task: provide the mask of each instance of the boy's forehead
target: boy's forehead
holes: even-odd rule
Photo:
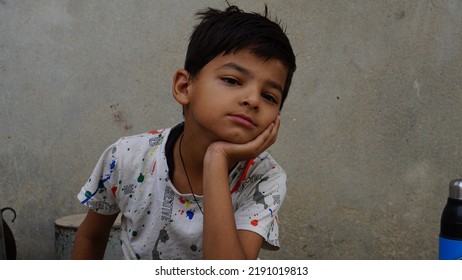
[[[227,53],[223,52],[212,59],[209,63],[214,63],[218,67],[222,67],[231,66],[245,68],[245,65],[255,65],[256,62],[260,64],[277,64],[287,75],[288,69],[284,62],[277,58],[267,58],[257,54],[247,47],[246,49],[242,49],[235,51],[229,52]]]

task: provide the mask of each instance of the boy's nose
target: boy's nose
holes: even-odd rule
[[[258,108],[258,106],[250,104],[249,102],[245,101],[244,100],[243,105],[247,107],[251,110],[257,110]]]
[[[246,96],[243,99],[242,104],[252,110],[257,110],[259,105],[260,95],[258,91],[254,90],[253,90],[249,92],[248,92]]]

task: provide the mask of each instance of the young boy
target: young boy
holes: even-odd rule
[[[78,195],[79,200],[89,208],[88,214],[78,230],[72,257],[76,259],[99,259],[103,257],[110,229],[119,211],[122,215],[121,245],[126,259],[256,259],[261,248],[275,249],[279,248],[277,214],[286,192],[286,176],[284,171],[265,150],[275,142],[280,124],[279,112],[287,95],[295,67],[295,57],[288,39],[279,25],[263,15],[243,12],[233,5],[222,11],[209,8],[198,14],[202,19],[191,36],[184,68],[177,71],[173,79],[173,96],[183,108],[184,123],[171,128],[120,139],[103,153],[90,178]]]

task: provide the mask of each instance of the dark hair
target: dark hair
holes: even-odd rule
[[[263,15],[255,13],[247,13],[235,6],[229,6],[226,10],[222,11],[210,8],[200,11],[196,15],[202,20],[195,28],[190,38],[184,66],[189,73],[192,79],[196,78],[202,68],[208,63],[220,54],[226,54],[248,48],[255,54],[260,57],[267,59],[277,59],[283,63],[287,68],[288,72],[281,104],[281,108],[286,97],[290,86],[293,74],[296,68],[295,57],[290,43],[284,31],[278,23],[271,20],[267,17],[267,6]]]

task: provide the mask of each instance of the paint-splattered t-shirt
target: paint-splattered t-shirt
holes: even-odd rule
[[[201,259],[203,251],[203,216],[197,204],[202,206],[203,196],[196,196],[197,203],[191,194],[180,194],[170,181],[165,149],[165,145],[171,128],[122,138],[108,148],[101,156],[91,176],[78,195],[78,199],[89,208],[99,213],[108,215],[122,212],[120,240],[123,252],[127,259]],[[268,153],[264,152],[254,159],[246,162],[240,162],[230,173],[229,178],[232,201],[237,229],[256,232],[265,239],[264,247],[275,249],[279,247],[277,212],[286,194],[286,174]]]

